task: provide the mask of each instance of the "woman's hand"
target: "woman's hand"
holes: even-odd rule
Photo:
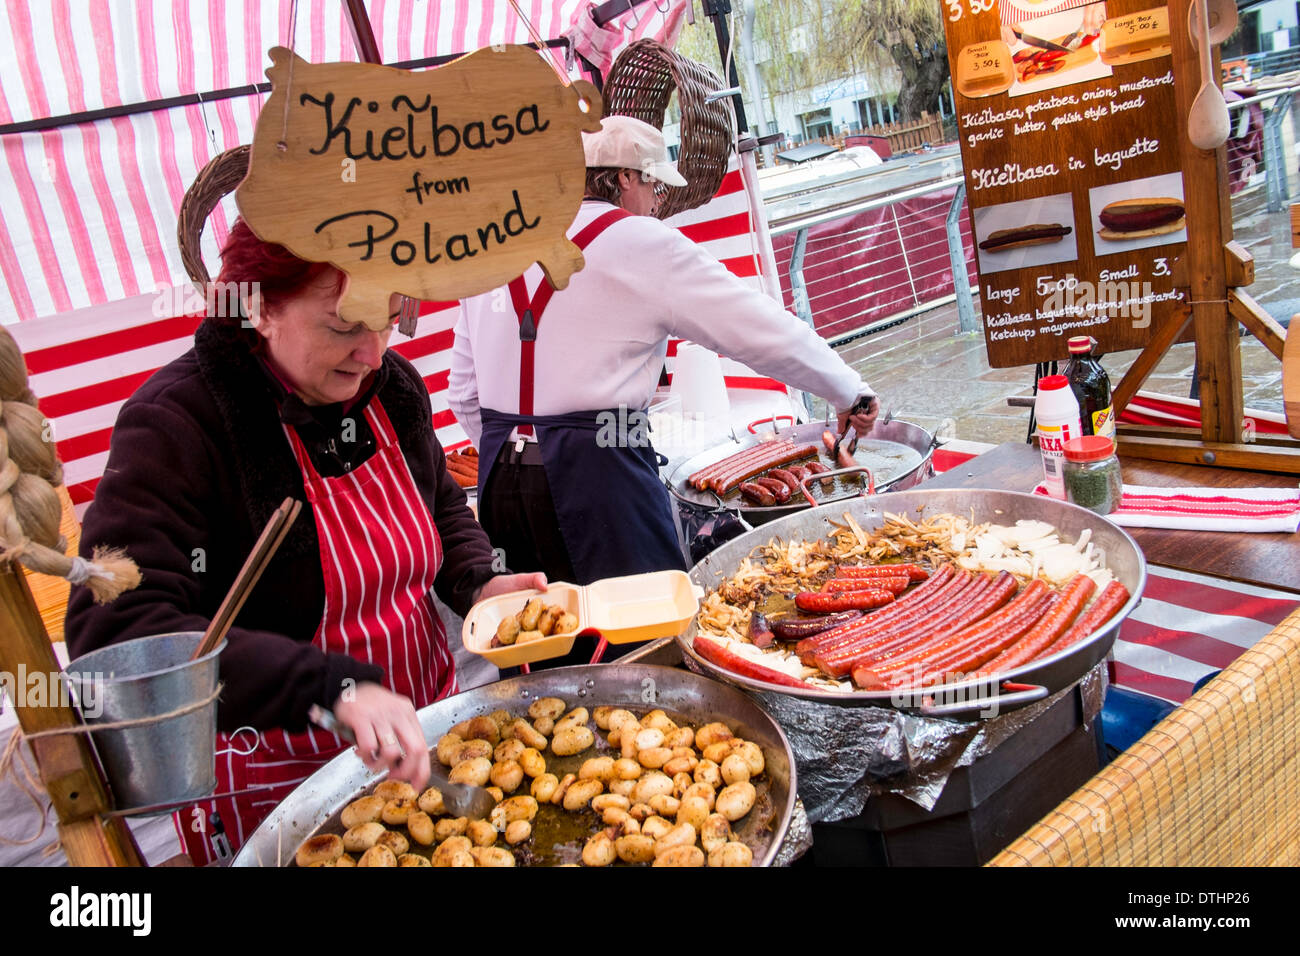
[[[496,576],[484,583],[473,596],[473,603],[477,603],[481,600],[503,594],[525,590],[533,590],[544,591],[548,586],[545,574],[540,572]]]
[[[378,684],[364,682],[346,691],[334,702],[333,711],[338,721],[351,729],[356,740],[356,748],[363,762],[373,772],[389,768],[392,777],[410,782],[418,791],[423,789],[430,776],[429,751],[412,702]]]

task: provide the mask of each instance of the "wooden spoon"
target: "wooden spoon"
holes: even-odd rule
[[[1188,136],[1193,145],[1202,150],[1214,150],[1226,143],[1230,130],[1230,120],[1226,102],[1213,74],[1208,18],[1208,2],[1201,0],[1195,6],[1200,34],[1198,45],[1202,77],[1202,84],[1192,104],[1188,118]]]

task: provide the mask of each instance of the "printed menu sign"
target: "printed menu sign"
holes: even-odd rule
[[[1145,346],[1154,320],[1187,307],[1184,293],[1172,285],[1172,265],[1185,249],[1186,232],[1167,10],[1146,0],[944,0],[948,45],[980,283],[988,358],[994,368],[1066,358],[1066,338],[1091,334],[1106,352]]]

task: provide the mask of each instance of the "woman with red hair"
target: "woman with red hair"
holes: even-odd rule
[[[454,664],[432,594],[462,615],[481,597],[546,584],[541,575],[508,575],[495,568],[493,551],[446,466],[445,454],[433,432],[430,399],[420,376],[408,362],[387,348],[399,302],[392,297],[388,328],[372,332],[358,317],[338,312],[347,277],[328,264],[304,262],[280,246],[262,242],[238,220],[223,250],[217,290],[233,290],[239,314],[209,314],[195,333],[194,348],[156,373],[121,407],[107,464],[82,528],[82,554],[105,542],[126,547],[143,572],[143,584],[108,606],[94,606],[86,589],[78,589],[68,607],[67,642],[74,657],[106,644],[141,636],[206,628],[272,512],[286,496],[304,501],[302,512],[240,613],[220,657],[219,738],[245,726],[257,730],[258,748],[246,758],[233,751],[218,757],[218,794],[267,787],[263,792],[213,801],[178,816],[193,857],[205,859],[215,830],[235,849],[290,789],[346,746],[340,738],[308,724],[311,707],[329,708],[353,733],[366,765],[423,786],[430,762],[415,710],[457,691]]]

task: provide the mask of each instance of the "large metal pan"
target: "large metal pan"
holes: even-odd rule
[[[899,419],[875,427],[869,437],[860,440],[854,457],[857,462],[870,470],[877,493],[909,489],[934,474],[931,458],[936,443],[932,435],[920,426]],[[686,482],[690,476],[708,465],[773,438],[772,430],[765,430],[702,452],[679,464],[665,480],[673,497],[680,502],[698,511],[730,510],[739,512],[752,524],[765,523],[788,515],[807,511],[811,507],[801,496],[795,495],[784,505],[764,507],[748,503],[736,490],[722,499],[710,491],[698,491]],[[846,475],[836,479],[833,486],[824,489],[814,481],[810,488],[815,498],[824,504],[860,496],[866,486],[860,475]],[[812,443],[818,447],[822,464],[828,463],[821,437],[827,426],[824,422],[811,422],[782,429],[775,435],[801,443]]]
[[[1121,622],[1139,603],[1146,581],[1145,559],[1133,539],[1120,527],[1084,508],[1043,496],[992,490],[950,489],[922,489],[856,499],[791,515],[735,538],[700,561],[690,572],[691,579],[708,590],[735,573],[742,559],[772,538],[816,540],[831,533],[831,521],[841,522],[847,512],[866,530],[881,526],[885,513],[955,513],[983,522],[1011,524],[1020,519],[1044,520],[1057,528],[1063,540],[1074,541],[1086,528],[1092,532],[1091,540],[1104,554],[1103,561],[1132,596],[1116,616],[1090,637],[1068,649],[997,676],[996,680],[968,681],[921,695],[884,691],[839,693],[810,687],[806,690],[775,686],[728,672],[701,658],[691,647],[698,623],[694,619],[677,641],[703,671],[748,689],[787,694],[831,704],[895,707],[934,716],[968,716],[1026,705],[1072,685],[1105,657],[1115,640]]]
[[[735,826],[737,834],[753,851],[755,865],[771,865],[787,832],[797,796],[795,764],[789,743],[781,728],[750,697],[736,689],[677,667],[623,664],[557,668],[489,684],[435,703],[418,712],[426,739],[433,742],[457,722],[499,709],[523,713],[534,698],[558,696],[573,706],[620,706],[638,713],[658,707],[673,717],[697,727],[711,721],[724,721],[735,733],[760,745],[765,754],[767,784],[753,810]],[[268,816],[234,858],[233,866],[289,865],[299,844],[329,823],[377,779],[351,750],[339,755],[301,784]]]

